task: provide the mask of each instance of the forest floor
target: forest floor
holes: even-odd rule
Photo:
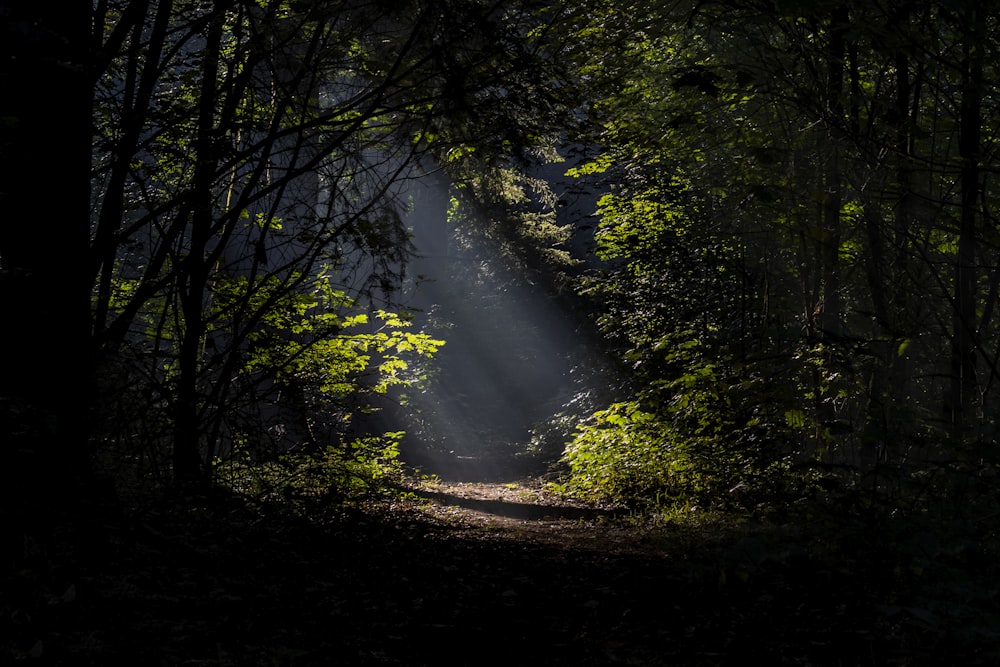
[[[792,522],[718,516],[654,521],[569,501],[547,492],[539,480],[498,483],[412,480],[403,494],[349,508],[331,505],[296,514],[281,507],[252,507],[233,497],[202,507],[163,501],[129,512],[96,512],[53,543],[44,568],[19,571],[2,599],[4,650],[31,664],[88,665],[402,665],[406,666],[497,665],[901,665],[996,664],[1000,633],[995,561],[963,530],[950,536],[907,527]],[[59,540],[75,544],[73,558],[60,558]]]

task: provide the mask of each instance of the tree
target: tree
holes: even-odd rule
[[[404,180],[416,175],[421,155],[443,160],[479,149],[501,159],[540,139],[532,131],[542,124],[526,119],[533,108],[556,114],[550,95],[533,99],[529,89],[539,78],[530,30],[539,20],[531,6],[467,2],[383,4],[340,0],[303,3],[183,2],[101,4],[106,72],[98,83],[97,213],[91,269],[96,287],[95,338],[110,371],[117,367],[154,394],[145,413],[168,425],[173,474],[183,480],[203,480],[215,456],[233,451],[234,415],[269,388],[276,392],[289,363],[321,358],[307,352],[333,336],[349,336],[341,327],[361,309],[391,300],[407,261],[408,243],[400,214]],[[273,330],[275,312],[304,305],[327,310],[309,315],[328,318],[322,327],[289,320],[284,336],[300,347],[293,356],[266,356],[274,365],[266,369],[257,350],[261,330]]]
[[[85,342],[89,337],[89,289],[79,277],[86,274],[87,220],[89,208],[88,174],[90,165],[89,45],[84,27],[90,20],[88,8],[80,3],[68,8],[14,0],[0,7],[3,46],[0,55],[0,85],[4,91],[0,108],[0,196],[6,221],[0,226],[0,300],[4,313],[0,351],[0,428],[4,434],[3,517],[13,519],[4,533],[15,540],[14,557],[24,548],[23,535],[43,536],[52,524],[60,496],[78,491],[86,471],[91,379],[90,352]]]
[[[997,265],[992,234],[981,222],[990,218],[988,166],[996,138],[983,131],[996,111],[982,86],[991,76],[989,55],[996,47],[997,25],[983,8],[966,4],[824,2],[809,6],[735,1],[643,4],[627,15],[602,2],[575,4],[576,65],[594,103],[588,112],[600,129],[589,139],[603,154],[576,174],[604,173],[612,185],[602,201],[599,243],[607,266],[588,284],[601,320],[637,379],[636,403],[601,413],[577,443],[578,478],[623,447],[638,415],[654,415],[661,433],[681,432],[686,447],[660,442],[670,466],[705,466],[706,479],[725,469],[725,460],[752,462],[743,471],[768,469],[774,462],[800,470],[846,470],[872,490],[897,492],[913,469],[990,450],[996,426],[987,409],[996,357],[992,332]],[[727,489],[745,484],[741,472],[725,482]],[[618,445],[592,448],[599,440]]]

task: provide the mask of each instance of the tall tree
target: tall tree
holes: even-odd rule
[[[0,329],[0,429],[4,436],[3,514],[8,517],[22,508],[28,517],[24,531],[44,530],[58,501],[86,470],[91,376],[89,286],[85,280],[88,239],[91,112],[89,41],[90,8],[83,2],[64,6],[16,0],[0,5],[0,201],[5,218],[0,227],[0,301],[4,322]]]
[[[978,317],[980,272],[977,265],[980,254],[980,198],[983,188],[982,104],[985,90],[984,59],[986,51],[986,9],[976,2],[965,2],[957,11],[957,29],[961,46],[960,89],[958,104],[958,156],[961,164],[959,182],[959,219],[954,284],[954,305],[952,347],[952,385],[949,398],[950,418],[959,446],[965,436],[964,431],[978,421],[974,412],[979,407],[978,394],[980,383],[977,373],[977,357],[980,347]]]
[[[415,175],[421,155],[442,160],[480,150],[503,159],[541,140],[531,113],[558,114],[551,95],[537,94],[541,59],[530,35],[539,19],[530,3],[408,2],[389,5],[361,0],[326,0],[308,3],[162,0],[154,3],[103,4],[105,73],[98,82],[97,124],[100,135],[94,182],[97,213],[91,268],[98,288],[94,322],[98,343],[110,367],[126,365],[152,389],[170,431],[171,470],[180,479],[204,479],[216,454],[232,451],[238,436],[230,431],[235,406],[247,407],[245,392],[259,391],[308,357],[304,346],[289,358],[260,354],[261,331],[273,329],[282,309],[331,308],[321,328],[289,322],[288,340],[320,346],[340,334],[353,309],[392,300],[410,248],[400,213],[404,180]]]
[[[694,436],[710,434],[704,425],[738,419],[698,447],[753,458],[782,442],[782,460],[808,461],[816,455],[884,491],[899,482],[904,464],[920,466],[929,456],[965,456],[971,439],[992,450],[997,426],[988,407],[996,368],[996,247],[988,202],[996,137],[989,131],[998,108],[984,87],[995,73],[990,56],[997,47],[998,23],[982,3],[867,3],[833,0],[805,5],[734,0],[683,3],[643,2],[627,15],[598,0],[578,3],[573,22],[581,43],[571,54],[594,102],[587,112],[600,129],[590,139],[604,154],[577,173],[610,173],[598,241],[608,265],[589,285],[608,332],[638,377],[638,411],[615,408],[584,434],[582,462],[607,463],[609,454],[593,457],[589,446],[622,424],[621,447],[635,440],[623,434],[646,414]],[[682,447],[659,441],[667,460],[698,467]],[[691,408],[699,390],[713,397],[721,415],[706,402]],[[725,468],[716,456],[707,477]],[[754,390],[765,377],[766,399]]]

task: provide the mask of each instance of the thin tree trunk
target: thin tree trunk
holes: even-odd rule
[[[900,409],[906,404],[907,360],[899,351],[901,337],[908,335],[900,314],[906,295],[903,290],[901,276],[907,275],[905,247],[915,218],[913,186],[911,173],[914,154],[913,131],[917,121],[920,74],[911,81],[910,58],[904,50],[894,54],[895,83],[896,91],[893,117],[897,120],[893,149],[895,162],[895,184],[899,194],[894,206],[891,220],[886,220],[874,211],[866,211],[865,217],[870,256],[866,271],[873,310],[875,317],[872,346],[876,350],[869,380],[869,394],[865,414],[863,445],[863,459],[867,467],[886,458],[905,428]],[[911,6],[905,4],[898,7],[889,20],[889,25],[909,25]]]
[[[144,23],[139,19],[134,26],[129,47],[129,61],[121,109],[121,137],[114,153],[106,188],[101,201],[101,207],[92,245],[93,265],[92,271],[97,277],[97,295],[94,319],[95,337],[100,339],[107,325],[115,266],[119,244],[117,236],[124,216],[126,185],[156,84],[169,21],[173,6],[171,0],[161,0],[157,5],[157,12],[147,47],[142,49]],[[146,6],[149,2],[135,3]]]
[[[948,408],[954,439],[958,445],[965,439],[968,429],[974,424],[978,382],[976,376],[977,364],[975,354],[977,346],[975,321],[976,313],[978,272],[976,267],[977,245],[977,211],[980,189],[981,110],[983,89],[983,53],[985,29],[985,18],[975,2],[970,2],[967,9],[965,30],[966,34],[963,64],[963,84],[960,106],[959,149],[961,161],[960,191],[961,197],[957,262],[955,268],[952,352],[952,378]]]
[[[836,363],[833,347],[838,345],[842,336],[841,325],[842,309],[840,266],[841,224],[840,218],[843,201],[843,187],[838,144],[844,129],[844,90],[846,50],[845,34],[849,19],[847,8],[839,5],[832,11],[829,24],[830,40],[827,52],[827,77],[824,94],[826,103],[826,132],[820,148],[820,169],[819,226],[820,230],[817,251],[820,266],[821,306],[816,320],[819,336],[826,344],[825,364]],[[834,404],[824,390],[824,383],[817,368],[815,381],[816,411],[819,422],[817,436],[820,454],[824,453],[830,445],[827,428],[837,417]]]
[[[831,33],[828,57],[828,75],[826,95],[828,119],[823,171],[825,195],[821,211],[822,238],[823,306],[820,327],[823,336],[836,342],[841,334],[842,299],[840,294],[841,286],[839,257],[842,231],[840,218],[843,200],[838,139],[842,136],[844,119],[844,87],[846,48],[845,33],[849,26],[849,18],[847,8],[839,5],[831,16]]]
[[[174,477],[179,483],[205,482],[206,465],[202,459],[200,442],[203,434],[200,411],[199,382],[201,367],[202,340],[206,332],[205,299],[212,259],[207,256],[214,218],[214,185],[217,163],[215,146],[215,116],[218,85],[219,46],[221,42],[223,13],[219,13],[211,22],[206,40],[202,87],[199,102],[195,168],[191,195],[192,203],[190,247],[179,282],[179,299],[183,319],[177,366],[178,380],[174,416],[175,420],[173,451]]]

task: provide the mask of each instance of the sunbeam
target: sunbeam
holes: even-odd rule
[[[581,322],[569,308],[505,261],[497,244],[482,234],[476,219],[457,222],[449,214],[451,199],[448,183],[439,175],[430,175],[415,183],[411,191],[412,211],[408,220],[418,255],[407,270],[411,277],[409,300],[419,312],[418,323],[428,334],[448,341],[436,357],[434,375],[421,391],[410,396],[405,414],[408,434],[402,451],[407,462],[442,478],[473,480],[516,478],[526,473],[523,454],[533,427],[557,413],[582,390],[580,374],[572,372],[589,354],[588,337],[580,332]]]

